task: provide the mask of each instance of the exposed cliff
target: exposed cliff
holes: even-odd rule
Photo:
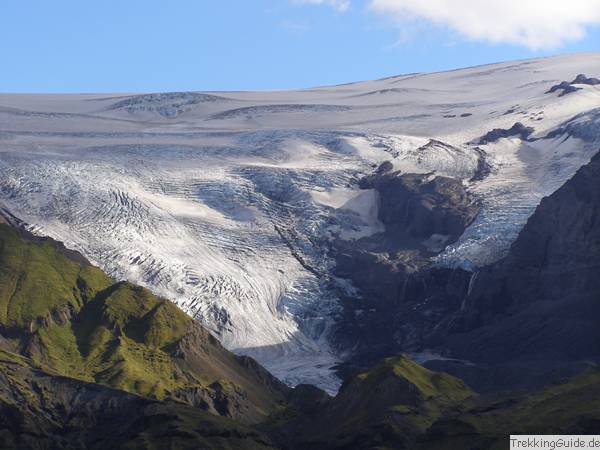
[[[437,338],[456,355],[466,358],[491,361],[524,359],[571,360],[591,359],[598,360],[600,356],[600,280],[598,273],[600,267],[600,154],[598,154],[571,179],[553,194],[543,200],[522,231],[505,259],[474,274],[470,289],[462,307],[440,330]]]

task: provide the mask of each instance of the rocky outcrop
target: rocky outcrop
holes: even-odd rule
[[[592,86],[600,84],[600,79],[596,78],[588,77],[583,74],[579,74],[574,80],[570,82],[564,81],[558,84],[552,86],[546,93],[547,94],[556,92],[561,91],[559,97],[581,90],[580,88],[575,85],[588,85]]]
[[[96,384],[50,374],[32,367],[30,361],[18,355],[0,350],[0,447],[7,449],[66,449],[166,448],[239,449],[265,450],[274,448],[266,436],[248,427],[179,402],[148,399]]]
[[[189,373],[198,374],[208,382],[203,385],[185,385],[171,393],[173,398],[221,416],[232,418],[243,423],[256,423],[265,419],[265,413],[273,410],[283,403],[291,390],[250,357],[234,355],[228,351],[206,330],[193,322],[187,333],[174,345],[173,356],[182,376],[189,376]]]
[[[483,145],[495,142],[502,138],[517,137],[523,140],[528,140],[531,135],[535,130],[531,127],[527,127],[520,122],[516,122],[511,128],[507,129],[500,129],[502,128],[495,129],[487,133],[479,139],[478,144]]]
[[[128,112],[129,114],[146,113],[154,113],[167,118],[174,118],[193,109],[198,105],[203,103],[228,102],[227,98],[215,95],[191,92],[171,92],[167,93],[146,94],[122,98],[111,105],[107,110],[120,110]]]
[[[361,188],[374,188],[380,195],[378,218],[385,226],[388,237],[395,240],[428,239],[435,235],[444,236],[446,244],[456,241],[479,212],[479,207],[464,186],[461,180],[429,174],[402,174],[398,172],[391,173],[378,171],[374,176],[363,179],[360,184]],[[398,247],[408,247],[404,244],[399,242]]]
[[[600,79],[591,77],[588,77],[584,74],[580,74],[570,83],[573,84],[577,84],[592,85],[592,86],[596,85],[600,85]]]
[[[360,297],[348,297],[343,303],[344,309],[336,330],[334,340],[340,348],[353,348],[354,357],[343,366],[344,373],[371,363],[380,358],[413,348],[436,326],[439,321],[458,308],[469,278],[468,273],[460,270],[429,268],[431,255],[435,255],[460,236],[477,215],[479,206],[460,180],[428,174],[403,174],[391,172],[384,167],[362,180],[361,187],[375,189],[379,192],[379,219],[385,226],[385,232],[355,241],[336,241],[334,248],[336,262],[335,273],[338,277],[351,280],[354,286],[360,290]]]
[[[569,181],[549,197],[544,198],[514,243],[505,259],[474,274],[471,285],[462,307],[438,331],[438,343],[450,349],[454,355],[472,360],[489,361],[539,360],[572,361],[587,359],[600,360],[600,280],[597,273],[600,268],[600,154],[598,154]]]
[[[478,153],[479,157],[476,169],[474,173],[468,181],[473,182],[481,181],[488,177],[492,172],[492,167],[488,160],[486,152],[477,146],[474,150]]]
[[[561,91],[559,95],[559,97],[561,97],[580,90],[582,89],[575,86],[574,87],[571,83],[564,81],[560,83],[552,86],[546,93],[547,94],[553,93],[559,91]]]
[[[355,338],[349,343],[356,353],[340,369],[345,376],[373,363],[375,359],[401,351],[432,352],[457,359],[453,361],[433,356],[425,365],[465,377],[478,391],[494,391],[515,388],[529,389],[576,374],[600,358],[600,333],[597,325],[600,321],[600,283],[596,275],[600,262],[600,156],[596,156],[557,192],[543,200],[504,260],[475,272],[429,267],[426,259],[416,250],[384,254],[349,248],[339,255],[337,270],[362,290],[364,300],[347,300],[341,335]]]

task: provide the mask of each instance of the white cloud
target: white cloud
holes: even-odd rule
[[[400,24],[416,19],[424,19],[451,28],[471,40],[480,40],[495,43],[507,43],[525,46],[531,49],[556,48],[569,41],[577,41],[585,36],[587,27],[600,24],[600,0],[370,0],[370,8],[376,12],[394,17]],[[325,4],[325,0],[314,0],[305,2]]]
[[[329,6],[341,12],[345,12],[349,9],[351,2],[350,0],[292,0],[293,3],[300,4],[323,5]]]

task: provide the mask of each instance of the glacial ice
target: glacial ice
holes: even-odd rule
[[[348,281],[332,276],[331,238],[355,239],[383,231],[377,217],[377,193],[358,189],[357,181],[388,160],[396,170],[460,177],[483,205],[481,214],[461,238],[435,258],[439,264],[475,267],[502,257],[541,198],[556,189],[590,158],[600,142],[597,107],[600,102],[600,86],[582,86],[581,90],[564,97],[546,93],[551,85],[579,74],[600,75],[600,54],[594,53],[491,65],[447,72],[410,75],[339,86],[294,91],[120,95],[36,95],[0,94],[0,202],[38,233],[49,235],[80,251],[116,278],[130,280],[174,300],[182,309],[203,323],[231,350],[253,356],[289,384],[314,383],[334,393],[340,384],[331,367],[345,356],[329,342],[328,333],[339,316],[341,296],[359,294]],[[494,128],[510,128],[516,121],[535,128],[532,141],[510,138],[479,146],[471,143]],[[484,177],[475,177],[483,157],[490,170]]]

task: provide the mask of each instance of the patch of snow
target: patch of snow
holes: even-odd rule
[[[310,191],[311,198],[317,203],[334,209],[351,211],[357,215],[359,220],[352,228],[342,229],[338,226],[334,226],[330,230],[338,234],[341,239],[348,240],[357,239],[375,234],[384,232],[385,228],[378,218],[378,211],[379,195],[377,191],[373,189],[341,189],[339,188],[326,191]]]

